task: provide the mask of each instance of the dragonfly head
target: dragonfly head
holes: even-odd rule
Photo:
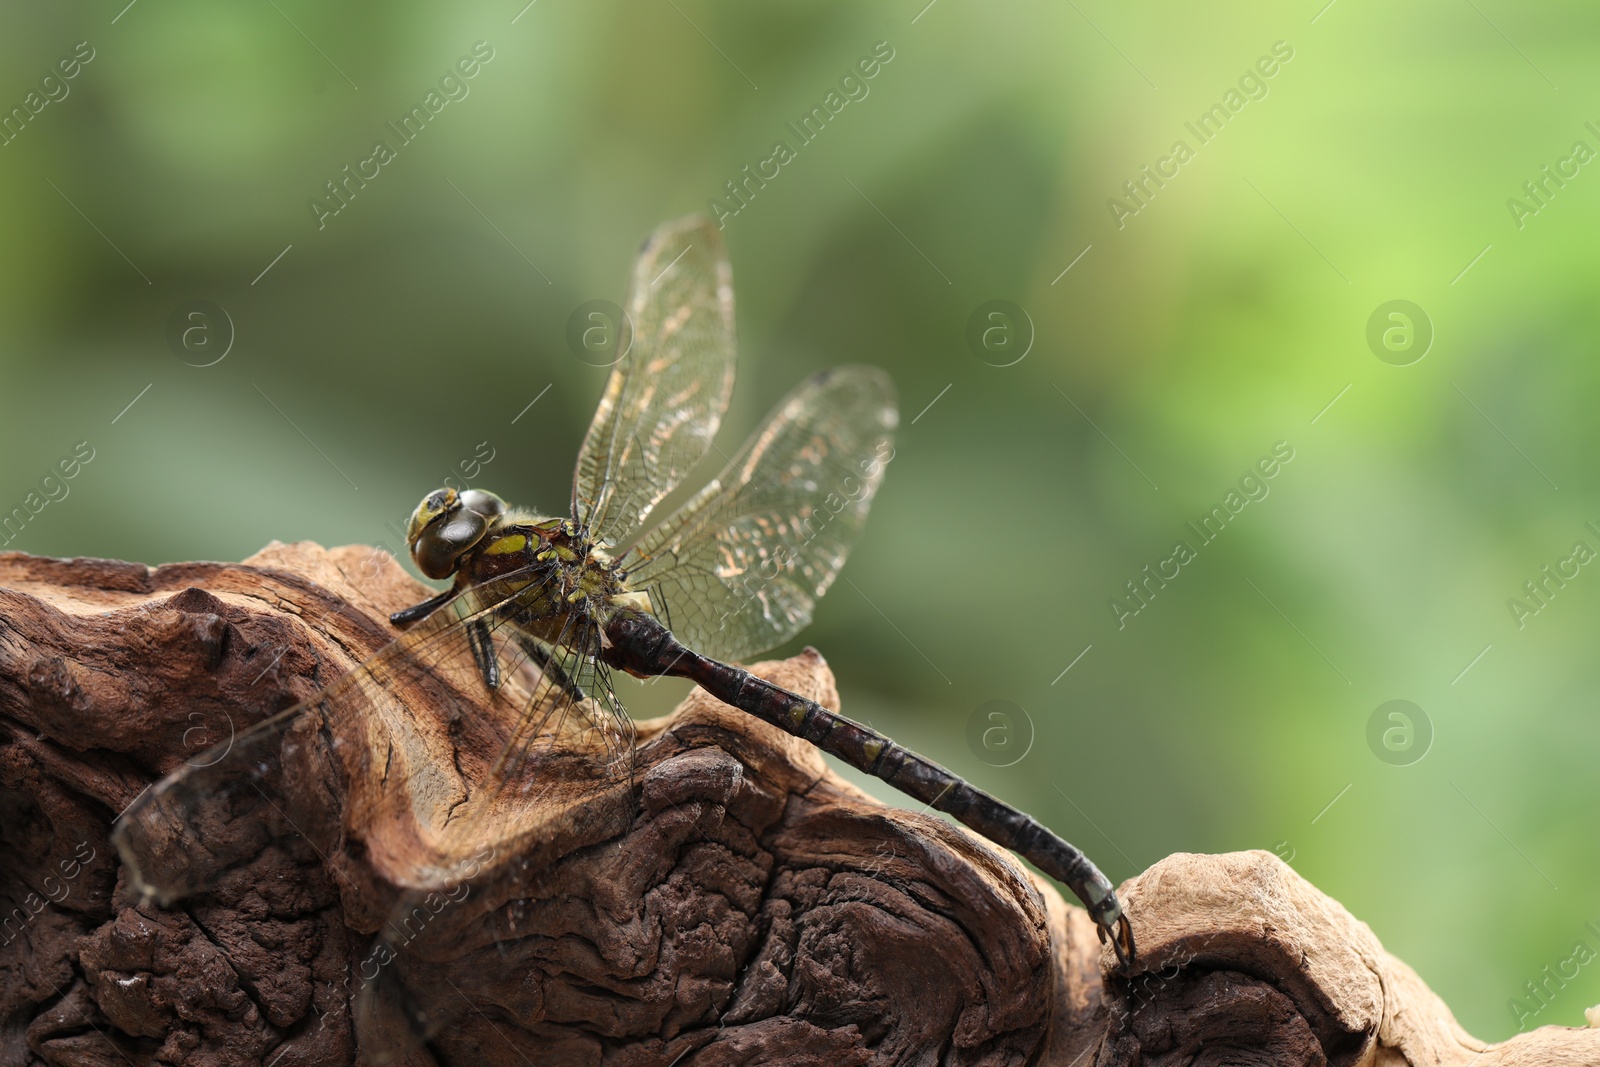
[[[459,491],[449,487],[430,492],[415,509],[408,524],[407,539],[413,559],[423,574],[434,579],[447,578],[457,570],[463,557],[484,537],[495,520],[507,510],[506,501],[491,492],[473,489]]]

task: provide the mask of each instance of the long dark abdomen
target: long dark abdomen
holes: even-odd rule
[[[937,810],[946,813],[989,840],[1022,855],[1049,876],[1069,886],[1101,928],[1111,930],[1122,916],[1121,907],[1108,880],[1081,851],[1024,813],[872,729],[853,722],[737,667],[709,659],[684,647],[653,616],[629,611],[616,615],[606,629],[613,645],[601,655],[610,665],[642,675],[669,675],[689,678],[718,699],[801,738]]]

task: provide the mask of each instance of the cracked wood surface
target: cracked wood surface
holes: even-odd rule
[[[1370,930],[1268,853],[1169,856],[1122,888],[1141,951],[1133,974],[1115,974],[1086,916],[1005,854],[942,820],[884,806],[833,775],[812,748],[695,691],[670,718],[642,724],[634,781],[584,804],[550,793],[536,825],[510,809],[495,812],[493,840],[469,885],[438,885],[431,821],[496,754],[480,751],[494,732],[438,715],[425,686],[400,693],[410,767],[431,759],[429,789],[403,789],[338,758],[284,764],[287,787],[237,816],[240,833],[271,824],[209,889],[168,909],[134,903],[108,834],[113,817],[150,784],[216,740],[309,697],[394,639],[384,616],[425,594],[394,562],[367,549],[273,545],[243,564],[140,565],[0,556],[0,1064],[328,1065],[367,1062],[421,1009],[435,1024],[432,1040],[403,1048],[408,1064],[683,1064],[1087,1064],[1600,1065],[1600,1031],[1545,1027],[1496,1046],[1472,1040],[1410,969],[1385,953]],[[827,665],[812,651],[755,671],[832,708],[839,702]],[[417,927],[392,962],[375,963],[375,937],[402,898]],[[392,723],[344,724],[363,745],[379,747],[397,727]],[[380,995],[355,1002],[365,969],[381,972]]]

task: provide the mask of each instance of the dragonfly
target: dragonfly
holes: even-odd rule
[[[487,489],[441,488],[422,498],[405,532],[411,557],[421,573],[450,587],[391,617],[401,635],[329,687],[185,764],[144,793],[120,816],[113,834],[136,890],[162,905],[206,889],[271,835],[228,830],[247,801],[285,787],[319,744],[359,750],[345,735],[350,723],[388,723],[393,732],[380,767],[351,759],[349,772],[384,784],[410,777],[411,808],[434,796],[438,885],[466,877],[462,859],[493,814],[470,818],[460,797],[438,800],[433,768],[405,739],[406,711],[394,695],[402,684],[431,686],[441,702],[481,708],[486,694],[508,710],[497,733],[499,753],[483,777],[492,791],[536,791],[576,753],[587,775],[574,803],[630,780],[636,732],[614,686],[615,674],[688,679],[722,702],[810,743],[1022,856],[1077,895],[1124,967],[1136,952],[1131,927],[1110,883],[1084,853],[1031,817],[890,738],[736,665],[800,633],[859,538],[889,460],[898,416],[892,383],[880,369],[847,365],[818,373],[788,394],[711,481],[657,523],[657,508],[707,456],[732,395],[736,352],[730,263],[718,229],[701,215],[658,227],[636,256],[604,391],[578,453],[568,512],[552,516],[513,506]],[[369,850],[383,834],[368,832]]]

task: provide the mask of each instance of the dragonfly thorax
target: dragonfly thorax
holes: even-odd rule
[[[444,488],[427,495],[414,511],[408,533],[412,557],[424,574],[433,578],[455,577],[457,591],[497,581],[517,593],[512,614],[521,626],[541,637],[590,631],[603,625],[615,607],[636,607],[649,611],[649,600],[630,591],[623,571],[605,548],[571,519],[545,517],[508,506],[502,498],[484,490]]]

